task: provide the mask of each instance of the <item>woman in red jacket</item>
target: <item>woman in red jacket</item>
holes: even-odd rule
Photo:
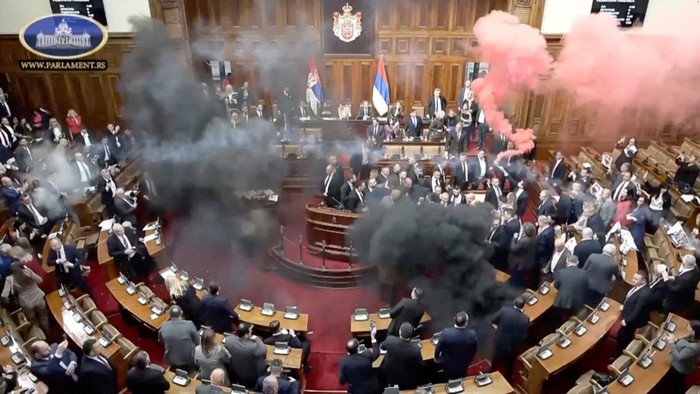
[[[66,122],[68,127],[71,140],[74,140],[77,135],[79,135],[82,129],[82,121],[81,116],[76,113],[73,109],[69,109],[67,115]]]

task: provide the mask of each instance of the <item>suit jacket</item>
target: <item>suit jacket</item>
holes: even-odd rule
[[[535,263],[535,258],[537,247],[537,242],[535,238],[527,237],[523,237],[519,240],[513,239],[510,248],[510,253],[508,259],[508,265],[510,269],[521,270],[525,270],[532,269]]]
[[[673,369],[685,375],[689,375],[696,369],[697,359],[700,355],[700,343],[690,339],[681,339],[672,348],[670,356],[670,362]]]
[[[473,179],[477,179],[481,180],[486,179],[489,175],[489,169],[492,164],[487,158],[484,158],[484,174],[482,178],[481,173],[481,169],[478,157],[474,157],[469,163],[469,167],[472,173]]]
[[[678,164],[678,168],[674,176],[674,180],[678,185],[687,184],[693,186],[700,172],[700,168],[693,163],[689,163],[682,161],[679,156],[676,160],[676,164]]]
[[[539,204],[537,211],[537,216],[544,216],[551,217],[555,216],[557,210],[554,199],[551,198]]]
[[[501,133],[497,133],[499,134],[493,138],[492,143],[493,148],[492,150],[492,154],[494,155],[498,155],[498,154],[507,150],[507,146],[508,140],[504,137],[506,136],[501,137],[502,135]]]
[[[445,144],[445,148],[451,156],[452,155],[457,156],[461,153],[467,151],[467,147],[466,132],[462,131],[461,133],[453,132],[448,133]]]
[[[400,327],[402,323],[409,322],[414,329],[419,325],[425,311],[425,306],[412,298],[403,298],[399,303],[392,308],[390,312],[391,321],[388,328],[387,335],[393,335],[398,337]]]
[[[109,367],[101,362],[83,355],[80,365],[79,381],[84,393],[99,394],[118,394],[116,370],[114,365],[105,356],[100,358],[109,364]]]
[[[197,296],[196,291],[191,285],[188,285],[182,296],[172,299],[173,302],[182,308],[183,312],[185,318],[192,321],[197,328],[199,328],[204,320],[204,315],[201,303],[201,299]]]
[[[542,267],[547,262],[551,259],[554,251],[555,231],[552,227],[548,227],[536,236],[537,243],[536,252],[536,256],[535,260],[538,267]]]
[[[591,228],[595,234],[599,234],[599,237],[605,233],[608,227],[604,223],[602,217],[597,213],[587,219],[586,226]]]
[[[341,187],[345,184],[343,180],[337,176],[331,176],[327,196],[325,199],[326,205],[329,207],[335,207],[339,204],[342,204],[341,197]],[[321,182],[320,187],[321,193],[325,193],[325,184],[324,184],[326,177],[324,177]]]
[[[428,102],[428,115],[432,118],[436,116],[436,111],[437,107],[436,102],[434,94],[433,96],[431,96]],[[441,110],[447,112],[447,101],[445,97],[441,95],[440,94],[439,98],[441,105]]]
[[[423,362],[420,349],[417,343],[391,335],[390,334],[380,346],[387,351],[380,367],[383,373],[387,386],[398,385],[399,389],[404,390],[413,389],[422,382],[423,366]]]
[[[129,261],[129,257],[125,252],[126,248],[114,232],[107,238],[107,244],[108,252],[109,256],[113,258],[115,262],[119,265],[125,264]],[[129,230],[125,230],[124,234],[133,248],[138,245],[138,239],[135,233]]]
[[[374,125],[369,125],[366,130],[367,132],[367,139],[373,141],[377,141],[380,143],[385,137],[384,126],[379,124],[376,124],[376,130]]]
[[[203,383],[195,388],[195,394],[220,394],[227,393],[221,387],[213,385],[207,383]]]
[[[574,223],[575,221],[571,222],[571,218],[573,210],[573,201],[568,194],[561,194],[558,203],[557,201],[556,212],[554,218],[555,223],[559,224],[570,223]]]
[[[14,151],[14,155],[16,162],[16,164],[20,172],[29,172],[35,167],[35,163],[33,159],[33,155],[28,152],[29,147],[18,146]]]
[[[401,119],[405,116],[404,115],[403,107],[398,108],[394,105],[389,107],[389,111],[387,115],[387,117],[397,119]]]
[[[66,375],[66,371],[61,363],[67,367],[72,362],[78,363],[77,357],[71,350],[66,349],[63,353],[61,358],[55,357],[48,359],[33,359],[30,369],[30,372],[47,385],[51,393],[58,393],[71,394],[75,392],[77,384],[71,377]],[[55,354],[58,344],[55,343],[50,346],[51,354]],[[78,373],[76,368],[76,374]]]
[[[499,206],[500,199],[497,195],[494,187],[489,187],[491,188],[488,188],[485,194],[485,202],[486,202],[490,203],[493,207],[497,209]],[[501,199],[504,197],[502,187],[501,189],[499,185],[499,188],[501,192]]]
[[[376,376],[371,365],[380,355],[379,343],[375,341],[372,345],[372,350],[345,356],[340,360],[339,367],[339,384],[348,384],[348,393],[353,394],[374,394],[380,391]]]
[[[133,394],[162,394],[170,388],[170,384],[160,371],[153,368],[138,369],[134,367],[127,372],[126,381],[127,387],[131,392]]]
[[[649,287],[650,291],[647,297],[647,309],[650,311],[661,311],[662,309],[663,301],[666,295],[666,282],[662,281],[664,280],[660,278],[657,280],[649,283]]]
[[[77,250],[75,246],[69,245],[64,245],[63,247],[64,251],[66,260],[74,264],[73,268],[66,271],[63,264],[57,264],[56,261],[58,258],[58,252],[52,249],[49,249],[47,263],[50,266],[55,266],[57,272],[59,276],[63,276],[72,274],[74,272],[79,272],[79,267],[83,262],[83,255]]]
[[[98,176],[97,189],[101,194],[101,203],[105,205],[113,204],[114,200],[114,197],[111,191],[111,189],[107,189],[107,183],[103,176]],[[115,189],[120,187],[114,178],[111,178],[115,188]]]
[[[618,280],[622,280],[622,276],[618,264],[614,261],[612,257],[605,254],[591,254],[585,263],[583,269],[588,274],[588,283],[590,289],[600,294],[607,294],[612,285],[611,277],[614,277]]]
[[[561,181],[565,177],[566,171],[566,164],[563,159],[557,164],[556,159],[552,164],[547,177],[548,179],[557,180]]]
[[[187,320],[168,320],[161,325],[158,334],[158,341],[164,344],[165,350],[163,361],[169,365],[182,366],[194,365],[195,347],[199,344],[200,338],[198,333],[193,323]]]
[[[687,305],[692,305],[694,298],[695,290],[700,280],[700,273],[697,268],[695,269],[676,276],[674,280],[670,280],[665,282],[666,292],[663,304],[664,309],[671,312],[679,311],[685,309]]]
[[[238,314],[233,310],[226,298],[220,295],[214,295],[208,292],[202,299],[202,306],[204,310],[204,319],[211,327],[214,331],[219,333],[230,332],[234,324],[238,322],[239,318]]]
[[[363,193],[363,197],[361,200],[359,196],[360,190],[354,189],[346,199],[345,209],[346,209],[352,212],[361,213],[363,208],[365,207],[367,202],[366,199],[366,194]]]
[[[626,326],[634,329],[642,327],[648,323],[649,317],[648,303],[647,299],[650,292],[648,285],[645,285],[630,295],[628,294],[624,300],[622,314],[622,318],[625,322]]]
[[[543,269],[548,275],[548,280],[552,279],[555,272],[566,267],[566,258],[572,254],[568,249],[564,249],[562,253],[555,264],[553,271],[551,265],[551,259],[544,263]]]
[[[129,204],[128,202],[121,198],[115,196],[114,201],[116,214],[124,221],[128,221],[135,225],[136,225],[136,202],[134,199],[133,205]]]
[[[467,169],[466,174],[463,169],[461,161],[457,161],[452,168],[452,177],[453,187],[456,186],[463,190],[466,184],[472,180],[473,174],[472,166],[473,164],[466,160]]]
[[[507,238],[505,227],[501,225],[489,233],[489,239],[487,238],[491,245],[492,252],[488,261],[494,266],[499,267],[505,265],[507,261],[508,249],[511,240]]]
[[[347,201],[346,201],[355,188],[354,186],[351,187],[349,183],[345,182],[340,188],[340,201],[344,207],[347,205]]]
[[[22,193],[19,188],[14,188],[2,186],[1,191],[3,197],[10,210],[13,215],[17,213],[18,207],[20,204],[20,200]]]
[[[371,104],[366,107],[362,106],[359,107],[357,118],[360,119],[364,118],[365,116],[370,118],[373,116],[373,112]]]
[[[25,223],[31,227],[39,229],[41,226],[37,221],[31,210],[25,205],[20,202],[17,206],[17,217],[21,222]],[[36,202],[33,202],[34,206],[37,211],[44,217],[48,219],[48,212],[44,209],[36,205]]]
[[[88,167],[89,175],[89,180],[85,184],[85,185],[89,184],[93,184],[93,181],[99,173],[99,169],[94,166],[91,161],[82,161]],[[80,181],[80,170],[79,166],[76,161],[71,161],[71,167],[76,177],[77,181]],[[104,189],[104,184],[103,187]]]
[[[497,325],[494,340],[494,358],[507,354],[517,354],[519,347],[524,343],[528,336],[530,318],[521,311],[511,306],[503,306],[491,320],[491,323]]]
[[[238,382],[248,388],[253,388],[257,382],[257,378],[265,373],[267,348],[260,338],[251,339],[239,337],[236,335],[226,337],[225,347],[229,352],[233,361],[231,365],[232,381]]]
[[[295,379],[292,379],[285,375],[281,375],[277,377],[278,385],[278,389],[277,394],[299,394],[300,391],[299,386],[299,381]],[[257,381],[255,387],[255,393],[263,393],[263,385],[264,379],[270,374],[265,374],[267,375],[260,376]]]
[[[477,334],[473,329],[467,328],[450,327],[443,330],[435,349],[434,358],[442,367],[448,379],[453,379],[465,377],[468,369],[477,351]]]
[[[516,216],[520,218],[522,218],[526,211],[527,207],[528,199],[529,197],[527,191],[523,190],[517,197],[516,201],[515,212]]]
[[[371,208],[379,205],[381,200],[386,196],[390,195],[390,190],[383,187],[378,187],[371,190],[370,191],[369,187],[365,193],[365,197],[366,205]]]
[[[414,125],[413,120],[409,115],[406,119],[407,136],[415,137],[419,137],[422,135],[423,127],[423,123],[421,117],[416,115],[415,119],[415,123]]]
[[[637,197],[637,189],[635,183],[629,180],[625,188],[627,191],[627,199],[634,201]],[[621,179],[616,182],[611,189],[613,200],[615,200],[616,194],[617,189],[621,186],[624,181]]]
[[[566,267],[557,271],[554,276],[555,281],[554,284],[558,291],[553,306],[558,308],[570,310],[571,312],[576,313],[584,307],[585,303],[585,296],[588,289],[588,279],[587,274],[584,270],[577,267]]]
[[[507,244],[507,248],[509,249],[511,241],[514,239],[514,235],[519,233],[521,229],[520,228],[520,223],[518,219],[514,218],[503,224],[505,240],[504,240]]]
[[[598,240],[590,239],[580,241],[575,247],[573,254],[578,257],[579,262],[578,264],[581,269],[592,254],[602,254],[602,245]]]

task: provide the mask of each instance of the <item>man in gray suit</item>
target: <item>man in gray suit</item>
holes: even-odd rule
[[[606,188],[602,190],[601,201],[599,212],[604,224],[607,228],[611,225],[611,221],[614,216],[616,212],[616,205],[612,198],[610,189]]]
[[[224,391],[226,373],[222,368],[218,368],[214,369],[209,377],[209,382],[207,383],[204,382],[200,385],[196,387],[195,392],[197,394],[222,394],[230,391]]]
[[[554,285],[558,290],[553,306],[561,311],[563,320],[567,319],[572,315],[577,313],[585,306],[585,295],[588,288],[588,280],[586,272],[578,267],[578,257],[571,255],[566,258],[566,267],[556,271],[554,275]]]
[[[164,362],[172,367],[188,371],[195,368],[194,356],[195,354],[195,348],[199,343],[200,338],[196,328],[192,322],[182,318],[183,314],[182,310],[179,306],[175,305],[170,307],[169,312],[169,320],[163,323],[159,331],[158,336],[159,342],[163,343],[165,348]]]
[[[225,346],[231,356],[231,371],[230,375],[233,382],[243,385],[249,389],[254,389],[258,378],[265,373],[267,348],[261,339],[252,334],[252,325],[245,323],[239,323],[235,336],[227,336],[225,339]]]
[[[613,275],[617,280],[622,280],[622,276],[618,264],[613,260],[612,256],[616,250],[615,245],[608,244],[603,247],[603,254],[591,254],[584,265],[583,270],[588,274],[588,290],[586,294],[586,302],[589,306],[596,307],[605,296],[611,288]]]

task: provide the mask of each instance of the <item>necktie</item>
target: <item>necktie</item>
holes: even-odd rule
[[[0,130],[0,141],[2,144],[4,146],[8,148],[9,148],[11,144],[10,143],[8,137],[4,131]]]
[[[501,193],[500,189],[499,187],[495,187],[495,193],[497,198],[500,199]]]
[[[25,146],[24,148],[28,155],[30,159],[30,160],[34,160],[33,159],[31,152],[29,148]]]
[[[125,248],[126,249],[132,248],[131,247],[131,245],[128,239],[124,233],[120,238],[121,242]]]
[[[105,153],[104,160],[107,161],[109,160],[111,155],[110,154],[110,150],[108,146],[109,145],[104,145],[104,149]]]
[[[81,170],[81,181],[84,182],[89,182],[92,177],[88,167],[84,162],[80,161],[79,160],[78,165]],[[85,175],[85,177],[83,180],[83,175]]]
[[[324,193],[327,194],[328,192],[330,183],[332,178],[332,173],[331,175],[327,175],[326,179],[324,182],[325,187],[324,188]]]
[[[466,162],[464,162],[463,164],[462,162],[462,167],[465,179],[465,181],[468,177],[467,175]]]
[[[625,298],[625,300],[626,300],[637,291],[640,287],[633,287],[627,294]]]

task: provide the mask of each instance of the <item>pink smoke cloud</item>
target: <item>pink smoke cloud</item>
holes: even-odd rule
[[[523,89],[538,90],[542,87],[540,78],[547,75],[550,71],[552,59],[547,50],[546,42],[538,30],[521,23],[517,17],[501,11],[494,11],[476,21],[474,31],[478,41],[481,60],[489,63],[489,71],[485,77],[476,79],[471,85],[480,107],[483,110],[487,124],[496,131],[505,135],[515,146],[515,151],[507,154],[517,154],[529,151],[534,148],[535,135],[532,129],[518,129],[513,132],[513,127],[501,110],[501,106],[516,92]]]
[[[650,25],[643,29],[620,30],[614,18],[607,14],[594,14],[577,19],[564,39],[564,45],[556,62],[550,88],[563,90],[574,96],[576,105],[593,111],[597,116],[598,131],[609,133],[620,126],[634,120],[624,116],[626,110],[640,110],[645,118],[685,126],[700,116],[700,50],[700,31],[697,27],[700,13],[697,7],[686,9],[671,9],[664,11],[662,30],[654,30]]]

